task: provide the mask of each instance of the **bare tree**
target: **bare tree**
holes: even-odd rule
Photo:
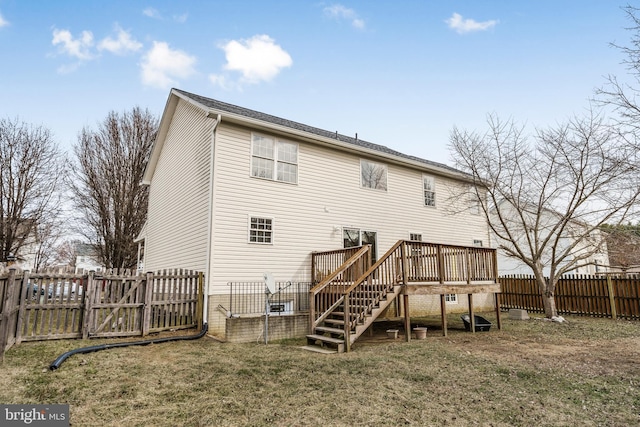
[[[64,240],[57,245],[54,249],[55,253],[55,259],[56,263],[64,265],[67,268],[75,268],[76,264],[76,247],[79,241],[75,240]]]
[[[628,130],[633,143],[638,140],[640,128],[640,105],[637,100],[640,94],[640,17],[640,9],[629,5],[623,8],[632,24],[628,29],[632,34],[629,47],[611,42],[612,47],[619,49],[626,56],[622,63],[627,69],[631,78],[635,82],[635,86],[629,83],[621,82],[616,75],[607,75],[605,87],[596,90],[596,102],[610,107],[617,113],[617,118],[620,129]]]
[[[58,210],[64,160],[49,130],[42,126],[34,126],[17,120],[0,119],[0,262],[6,262],[9,256],[17,256],[28,246],[35,243],[38,228],[48,218],[53,217]]]
[[[88,240],[96,246],[101,260],[107,268],[134,268],[137,262],[137,246],[133,241],[145,222],[148,196],[148,189],[140,185],[153,143],[157,135],[158,121],[150,112],[137,107],[132,110],[121,114],[111,111],[96,131],[85,127],[81,133],[75,149],[78,165],[72,186],[75,197],[75,202],[82,214],[82,222],[86,225],[81,231]]]
[[[627,219],[640,194],[637,168],[631,161],[627,146],[617,132],[597,117],[592,115],[585,118],[575,118],[564,124],[528,135],[511,120],[505,122],[493,115],[488,118],[489,130],[483,134],[453,129],[450,146],[457,167],[470,174],[475,184],[477,199],[501,250],[508,256],[517,259],[531,268],[543,298],[547,317],[557,317],[554,295],[558,280],[563,274],[590,263],[589,258],[602,249],[604,241],[600,234],[600,227],[605,223],[618,224]],[[548,269],[549,278],[545,278],[544,269]]]
[[[58,240],[62,236],[64,229],[57,211],[55,215],[45,218],[35,226],[33,234],[33,268],[35,272],[40,272],[49,267],[53,266],[57,260],[56,256]]]

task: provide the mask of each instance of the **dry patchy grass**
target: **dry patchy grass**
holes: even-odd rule
[[[472,334],[453,329],[446,338],[441,336],[437,319],[413,319],[430,328],[426,340],[408,342],[386,340],[380,334],[356,344],[351,354],[323,355],[300,351],[301,339],[265,345],[251,344],[222,344],[210,339],[116,349],[72,357],[55,372],[47,371],[48,364],[64,351],[97,342],[74,341],[24,343],[8,351],[0,371],[0,401],[6,403],[70,403],[73,425],[301,426],[409,425],[420,426],[567,426],[631,426],[640,424],[640,323],[587,318],[570,318],[568,324],[559,325],[541,320],[519,321],[504,320],[504,330]],[[451,326],[462,326],[458,318],[451,316]]]

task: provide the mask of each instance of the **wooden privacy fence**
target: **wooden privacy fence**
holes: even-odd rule
[[[569,314],[632,319],[640,319],[640,276],[617,276],[613,275],[601,276],[577,275],[566,275],[559,279],[556,289],[555,296],[556,306],[559,314]],[[542,297],[534,276],[513,275],[500,277],[502,292],[500,296],[502,309],[525,309],[532,312],[545,312]]]
[[[9,275],[0,276],[0,355],[16,342],[76,338],[142,336],[154,332],[197,327],[201,328],[203,320],[203,273],[184,270],[165,270],[157,273],[133,274],[129,272],[81,275],[67,274],[60,275],[20,273],[10,269]]]

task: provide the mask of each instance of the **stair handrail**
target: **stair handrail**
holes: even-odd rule
[[[366,263],[364,269],[366,270],[370,261],[369,255],[371,250],[371,245],[364,245],[350,257],[339,267],[323,279],[315,286],[309,290],[310,304],[310,321],[312,330],[338,305],[342,303],[343,297],[340,297],[329,306],[324,308],[323,312],[316,320],[316,296],[318,295],[357,262],[364,258]]]
[[[399,240],[378,260],[349,287],[343,293],[342,301],[344,308],[344,334],[346,351],[349,351],[351,342],[358,338],[357,336],[351,337],[351,331],[359,319],[363,319],[368,313],[372,311],[377,299],[381,298],[390,291],[396,285],[406,283],[406,278],[404,273],[405,255],[405,240]],[[382,271],[381,267],[387,265],[387,261],[398,251],[400,256],[395,265],[392,261],[389,271]],[[365,282],[369,284],[371,289],[359,292]],[[357,306],[352,303],[352,299],[360,302],[358,310],[352,308]],[[381,277],[376,284],[376,273]],[[400,267],[401,275],[399,276],[397,270]]]

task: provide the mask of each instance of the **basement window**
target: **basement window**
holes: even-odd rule
[[[448,304],[457,304],[458,302],[457,294],[445,294],[445,302]]]

